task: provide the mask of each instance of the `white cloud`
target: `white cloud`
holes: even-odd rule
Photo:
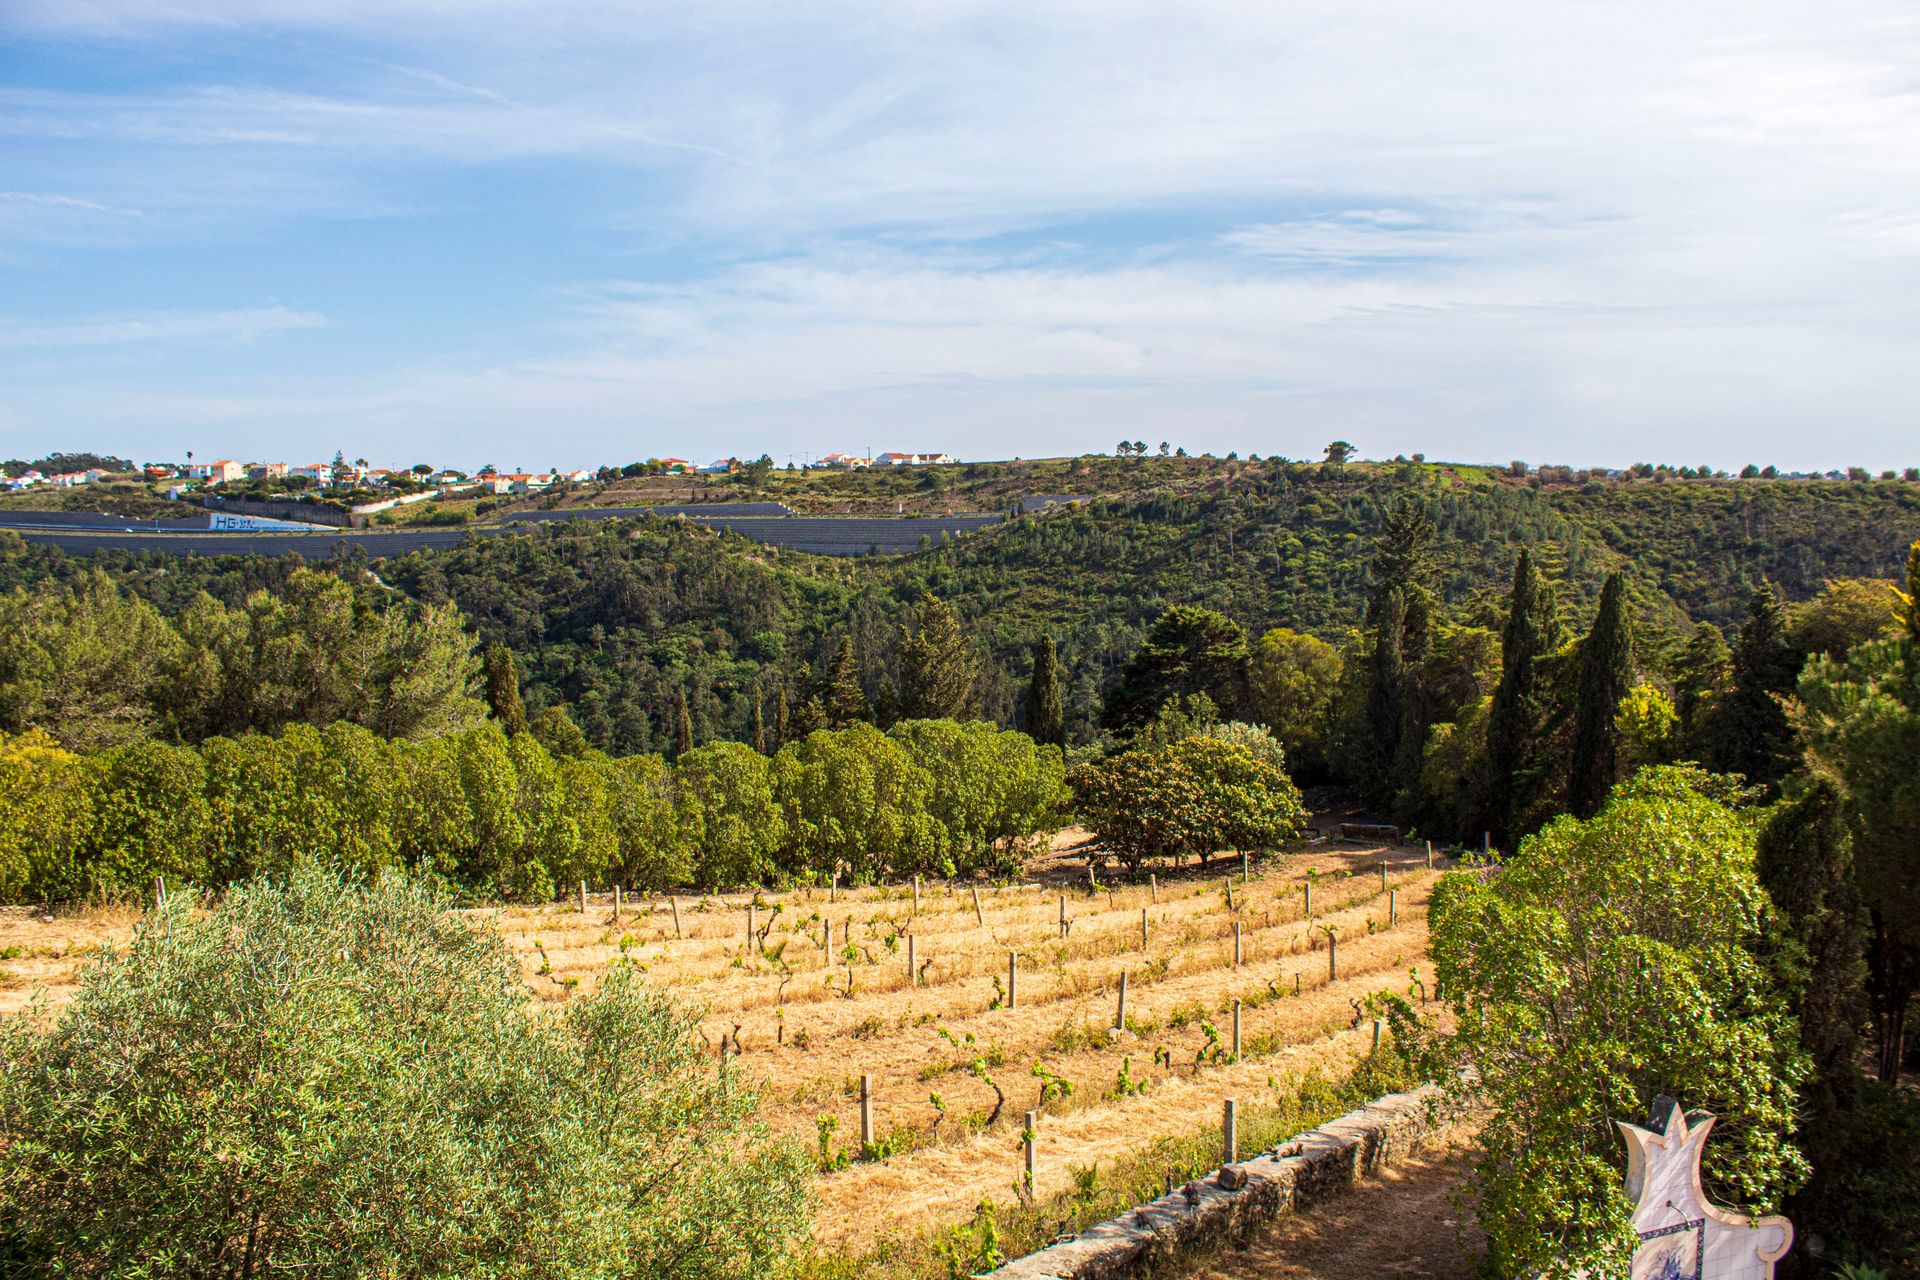
[[[179,311],[103,317],[53,324],[0,318],[0,350],[47,349],[167,341],[215,339],[249,341],[271,333],[326,324],[325,316],[276,306],[250,309],[219,311]]]
[[[288,60],[131,91],[0,90],[0,137],[41,144],[14,183],[140,211],[143,237],[229,225],[257,234],[352,210],[405,217],[450,173],[516,183],[532,160],[614,193],[555,215],[595,246],[593,273],[629,246],[673,257],[673,285],[645,279],[550,294],[554,310],[488,344],[530,353],[513,361],[422,344],[377,365],[257,387],[229,369],[130,390],[34,388],[48,412],[129,421],[202,413],[265,431],[329,414],[355,431],[425,430],[509,440],[529,421],[565,420],[592,461],[641,428],[700,433],[670,452],[737,430],[748,449],[921,423],[966,452],[1019,452],[1185,432],[1194,447],[1250,448],[1277,423],[1438,454],[1450,432],[1461,455],[1614,460],[1711,450],[1724,463],[1762,445],[1904,463],[1920,398],[1920,221],[1920,22],[1893,0],[1706,0],[1693,4],[1148,3],[1143,0],[669,6],[541,0],[14,0],[0,28],[79,41],[251,41]],[[40,235],[71,212],[42,206]]]

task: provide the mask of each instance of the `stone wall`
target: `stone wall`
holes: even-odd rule
[[[1093,1226],[1073,1239],[1010,1262],[990,1274],[997,1280],[1118,1280],[1136,1276],[1193,1248],[1241,1237],[1270,1220],[1338,1194],[1361,1177],[1407,1159],[1430,1143],[1454,1118],[1451,1107],[1439,1089],[1429,1085],[1409,1093],[1388,1095],[1251,1159],[1228,1166],[1118,1218]]]

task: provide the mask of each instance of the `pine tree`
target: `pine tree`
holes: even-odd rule
[[[1065,738],[1062,707],[1058,680],[1056,643],[1050,634],[1045,634],[1034,647],[1033,668],[1025,710],[1025,731],[1037,742],[1065,749]]]
[[[694,749],[694,733],[688,704],[685,691],[681,689],[676,696],[675,719],[675,754],[676,760]]]
[[[1620,736],[1615,717],[1620,703],[1632,686],[1631,623],[1621,574],[1610,575],[1604,584],[1593,628],[1580,646],[1568,791],[1568,810],[1583,820],[1598,812],[1618,777]]]
[[[526,732],[528,728],[513,655],[502,643],[495,642],[488,645],[483,662],[485,696],[494,718],[509,736]]]
[[[1546,650],[1551,624],[1551,599],[1528,550],[1523,548],[1515,564],[1507,619],[1502,635],[1502,676],[1493,694],[1486,730],[1486,825],[1509,847],[1518,823],[1524,822],[1538,783],[1538,739],[1541,714],[1536,665]]]
[[[949,605],[931,595],[920,607],[917,632],[902,626],[898,652],[898,697],[891,710],[901,719],[965,718],[972,704],[974,683],[980,664]]]
[[[836,648],[829,670],[825,701],[826,718],[830,728],[845,728],[871,719],[871,707],[861,684],[852,638],[844,635]]]
[[[1792,769],[1794,743],[1780,698],[1793,693],[1802,657],[1788,641],[1785,610],[1771,584],[1764,584],[1755,591],[1749,603],[1748,616],[1733,645],[1731,687],[1722,701],[1711,732],[1713,762],[1718,771],[1739,773],[1755,784],[1772,785]]]

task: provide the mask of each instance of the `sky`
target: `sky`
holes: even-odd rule
[[[1206,452],[1315,457],[1336,437],[1368,456],[1624,466],[1637,461],[1808,469],[1920,465],[1920,12],[1908,1],[1257,3],[1001,0],[658,5],[625,0],[0,0],[0,457],[89,448],[148,460],[196,457],[542,468],[646,459],[941,450],[976,459],[1107,451],[1124,438]]]

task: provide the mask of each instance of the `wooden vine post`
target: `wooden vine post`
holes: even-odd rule
[[[863,1073],[860,1078],[860,1137],[863,1153],[871,1149],[874,1142],[873,1102],[871,1088],[871,1076]]]

